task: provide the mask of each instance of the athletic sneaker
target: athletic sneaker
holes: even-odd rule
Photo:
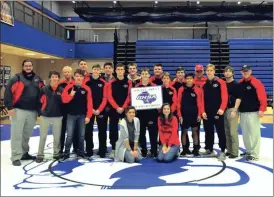
[[[16,160],[11,163],[15,166],[21,166],[21,164],[20,160]]]
[[[239,156],[235,155],[230,154],[229,157],[230,159],[234,159],[238,157]]]
[[[226,158],[226,156],[224,152],[220,152],[220,153],[217,158],[218,158],[219,161],[224,161]]]
[[[216,156],[214,151],[207,150],[205,151],[207,152],[203,153],[203,157],[215,157]]]
[[[246,159],[248,161],[258,161],[259,159],[252,156],[247,156]]]
[[[69,157],[69,154],[64,154],[62,159],[61,160],[61,161],[65,161],[65,160],[69,159],[70,155]]]
[[[195,148],[192,152],[192,154],[196,157],[200,156],[199,151],[200,150],[195,150]]]
[[[230,156],[232,154],[228,152],[225,153],[226,156]]]
[[[26,153],[22,156],[21,160],[34,160],[37,158],[34,156],[29,155],[28,151],[27,153]]]
[[[243,153],[241,153],[240,156],[242,156],[242,157],[247,155],[247,153],[245,152]]]
[[[113,158],[114,160],[115,154],[115,150],[112,150],[110,154],[109,153],[109,158]]]
[[[37,162],[35,163],[39,163],[43,162],[43,158],[41,157],[37,157],[35,161]]]

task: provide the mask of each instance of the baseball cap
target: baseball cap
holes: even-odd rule
[[[243,65],[241,69],[241,71],[245,72],[251,70],[251,67],[247,65]]]
[[[199,64],[195,66],[195,71],[203,71],[204,70],[203,65],[199,65]]]

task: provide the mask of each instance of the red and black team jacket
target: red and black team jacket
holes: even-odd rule
[[[120,107],[124,109],[129,106],[130,102],[130,91],[132,87],[132,81],[127,79],[126,77],[122,80],[117,79],[113,79],[109,82],[108,91],[108,100],[111,106],[115,109],[119,108]]]
[[[185,82],[185,81],[180,82],[175,79],[175,80],[171,82],[171,86],[175,88],[177,92],[178,94],[178,92],[181,87],[186,85]]]
[[[107,102],[107,94],[108,86],[107,82],[103,79],[101,78],[95,79],[91,77],[90,76],[90,80],[86,82],[86,85],[90,88],[93,93],[92,96],[93,104],[93,108],[94,110],[98,110],[101,112],[105,109]]]
[[[41,92],[40,101],[42,105],[41,110],[41,114],[42,116],[51,117],[61,117],[62,115],[61,109],[62,103],[61,97],[63,89],[60,85],[56,87],[53,87],[49,85],[42,87]]]
[[[203,96],[202,103],[203,101],[202,108],[202,113],[204,112],[208,114],[214,115],[217,114],[218,110],[220,109],[224,111],[225,111],[228,101],[228,93],[226,83],[221,79],[217,77],[216,77],[212,80],[207,80],[203,87]]]
[[[202,113],[202,100],[203,96],[202,89],[197,87],[193,85],[192,87],[181,87],[178,92],[178,96],[177,113],[178,117],[182,117],[185,115],[192,115],[198,117],[198,116],[201,117]]]
[[[71,81],[67,82],[69,81],[65,80],[65,79],[60,81],[58,86],[61,88],[62,92],[63,92],[63,91],[67,85],[74,83],[74,79],[72,77]],[[69,104],[65,103],[62,103],[61,107],[61,111],[63,115],[66,115],[67,113],[67,105]]]
[[[194,79],[194,83],[196,87],[201,88],[203,87],[207,80],[208,79],[204,76],[200,79],[196,77]]]
[[[151,82],[157,85],[162,85],[163,84],[162,77],[158,78],[154,76],[150,77],[150,82]]]
[[[22,73],[18,73],[10,79],[9,83],[6,87],[4,97],[4,105],[8,108],[6,109],[10,110],[14,108],[17,108],[25,110],[39,110],[39,106],[40,106],[39,102],[40,90],[44,85],[44,84],[40,77],[35,74],[32,80],[30,80],[26,79]]]
[[[267,98],[264,86],[261,81],[256,78],[252,76],[250,78],[246,79],[242,79],[239,81],[241,102],[239,109],[240,112],[247,112],[266,111],[267,107]]]
[[[170,85],[170,86],[166,88],[167,87],[162,86],[163,103],[169,103],[171,107],[172,112],[175,112],[177,107],[177,93],[175,88]]]
[[[92,95],[91,91],[89,87],[83,84],[80,86],[76,86],[75,83],[74,83],[67,85],[63,91],[62,96],[62,102],[64,103],[68,103],[67,108],[67,113],[71,115],[86,115],[86,117],[91,118],[93,113],[93,106]],[[73,88],[75,92],[76,91],[74,96],[71,96],[70,94],[72,90]]]

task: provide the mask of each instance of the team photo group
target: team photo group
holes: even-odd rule
[[[44,151],[47,137],[51,124],[53,139],[53,159],[66,162],[72,153],[76,154],[79,158],[89,159],[95,154],[102,158],[109,157],[117,161],[131,163],[137,162],[147,157],[151,157],[160,162],[173,162],[176,158],[191,155],[195,157],[215,157],[219,160],[234,159],[240,156],[245,157],[247,161],[257,161],[260,157],[260,120],[267,109],[267,98],[264,86],[260,80],[252,76],[252,68],[244,64],[241,69],[242,79],[238,81],[234,80],[234,72],[233,65],[229,65],[222,71],[224,79],[218,78],[215,74],[216,67],[212,64],[204,65],[193,65],[193,71],[185,71],[182,65],[176,69],[176,76],[174,80],[169,73],[164,71],[164,64],[155,64],[152,72],[147,68],[143,68],[138,72],[137,64],[133,63],[125,65],[119,63],[115,66],[110,62],[106,62],[102,68],[99,64],[91,65],[91,73],[88,72],[88,66],[86,60],[80,60],[76,71],[68,66],[63,67],[62,74],[58,71],[50,71],[48,76],[49,82],[46,86],[43,80],[33,72],[33,64],[31,60],[24,60],[22,64],[22,72],[14,75],[6,87],[4,97],[4,103],[7,108],[11,123],[11,161],[14,166],[21,166],[21,160],[34,160],[38,163],[44,162],[45,156]],[[29,141],[38,117],[40,122],[40,138],[37,156],[29,154]],[[239,155],[238,123],[240,124],[244,144],[246,152]],[[218,143],[220,150],[214,152],[215,129],[218,137]],[[93,139],[98,133],[99,145],[98,151],[94,152],[95,148]],[[97,124],[98,132],[93,131],[95,122]],[[205,142],[200,141],[200,135],[204,135]],[[147,143],[147,130],[149,138],[150,147]],[[192,132],[192,136],[187,135],[190,128]],[[205,132],[200,132],[201,123]],[[108,140],[111,146],[111,152],[108,148]],[[107,130],[109,130],[109,139],[107,139]],[[206,150],[200,152],[201,147]],[[189,137],[193,142],[192,146]]]

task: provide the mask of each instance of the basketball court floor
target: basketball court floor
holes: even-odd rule
[[[52,135],[49,135],[47,140],[46,155],[47,160],[42,163],[38,164],[34,161],[23,161],[20,167],[13,167],[10,160],[10,126],[9,121],[2,122],[1,127],[1,195],[4,196],[10,195],[17,196],[29,195],[27,196],[54,195],[72,196],[95,195],[114,195],[118,196],[129,195],[147,195],[160,196],[164,195],[169,196],[173,195],[182,196],[229,196],[233,195],[254,196],[260,195],[265,196],[273,196],[273,112],[270,108],[261,122],[261,157],[260,161],[252,162],[246,162],[244,158],[228,159],[223,162],[218,161],[216,158],[195,158],[191,156],[180,158],[174,162],[169,164],[161,163],[161,164],[150,158],[143,159],[140,163],[131,164],[114,162],[112,159],[106,158],[102,159],[95,156],[88,160],[78,159],[73,156],[66,162],[58,162],[52,160]],[[30,154],[36,155],[38,149],[39,137],[39,121],[34,129],[33,136],[30,140]],[[240,127],[239,129],[240,153],[245,152]],[[95,128],[94,137],[95,149],[98,148],[97,128]],[[216,134],[215,142],[216,154],[218,151],[218,139]],[[204,133],[202,128],[201,137],[201,142],[204,142]]]

